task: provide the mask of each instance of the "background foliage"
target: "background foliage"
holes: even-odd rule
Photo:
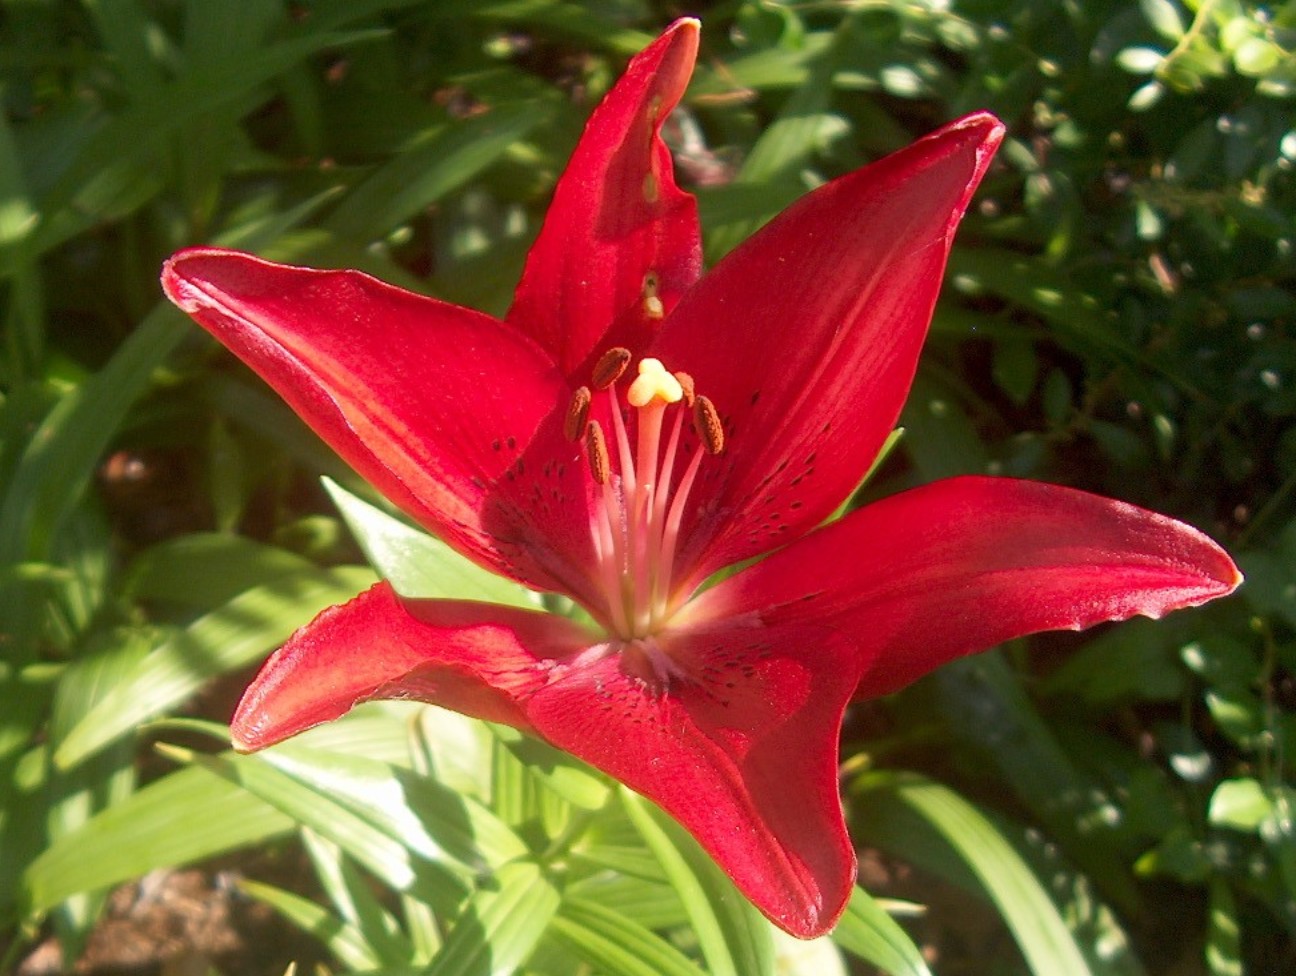
[[[294,891],[247,867],[238,885],[314,936],[335,970],[450,973],[814,974],[879,966],[896,973],[1273,973],[1296,970],[1296,719],[1296,300],[1294,296],[1296,4],[1209,0],[841,0],[700,2],[689,9],[643,0],[5,0],[0,9],[0,281],[4,313],[0,424],[0,970],[52,934],[75,960],[115,884],[237,850],[311,868]],[[501,313],[556,177],[598,95],[664,23],[686,11],[704,17],[702,64],[670,131],[681,179],[699,195],[712,261],[797,195],[966,111],[987,107],[1009,122],[1010,136],[961,234],[899,446],[860,497],[873,497],[956,472],[995,471],[1090,488],[1190,520],[1230,546],[1250,578],[1237,598],[1167,620],[1024,642],[952,666],[896,697],[855,710],[842,748],[852,836],[895,876],[918,870],[908,903],[859,895],[833,938],[792,953],[678,830],[648,805],[534,742],[433,709],[374,706],[262,756],[223,753],[225,717],[250,668],[317,609],[353,594],[381,571],[425,592],[529,601],[398,522],[254,379],[159,299],[159,262],[182,245],[212,241],[299,263],[361,267],[395,283]],[[989,927],[960,943],[957,919],[982,903]],[[925,960],[883,908],[895,913],[932,958]]]

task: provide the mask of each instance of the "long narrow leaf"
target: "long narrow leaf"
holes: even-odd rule
[[[171,868],[277,837],[290,831],[294,825],[291,819],[238,786],[197,769],[186,769],[167,775],[92,818],[76,831],[65,835],[35,858],[22,877],[26,909],[41,914],[75,893],[98,890],[141,876],[156,868]]]
[[[73,728],[55,753],[55,763],[68,767],[144,722],[183,702],[211,678],[253,663],[291,635],[292,631],[325,607],[345,601],[375,581],[371,571],[353,566],[327,570],[311,570],[282,577],[273,583],[244,592],[151,652]]]
[[[237,887],[249,896],[268,905],[295,925],[314,936],[347,967],[363,972],[377,969],[382,961],[358,929],[314,902],[278,887],[248,879],[240,879]]]
[[[1086,959],[1045,888],[1014,848],[984,815],[968,802],[943,785],[914,776],[876,774],[861,781],[859,788],[868,795],[868,806],[885,797],[899,802],[910,816],[915,816],[934,828],[966,864],[998,908],[1036,976],[1094,976]]]
[[[677,949],[637,922],[596,902],[579,898],[566,898],[552,925],[554,933],[578,955],[599,971],[616,976],[702,976],[702,971]]]
[[[408,847],[362,816],[271,766],[260,756],[244,756],[229,754],[214,757],[169,747],[168,754],[179,760],[189,762],[241,787],[287,815],[298,824],[309,827],[339,846],[390,887],[398,891],[421,891],[441,908],[449,910],[462,896],[463,883],[445,869],[445,862],[434,863],[417,855]]]
[[[494,875],[492,888],[478,892],[470,898],[467,907],[448,935],[444,945],[427,971],[427,976],[507,976],[525,962],[547,929],[559,905],[559,893],[537,865],[527,862],[516,862],[504,866]]]
[[[920,952],[902,928],[878,904],[866,891],[857,887],[846,911],[832,934],[832,939],[845,949],[894,976],[932,976]]]
[[[329,478],[323,478],[323,483],[371,565],[403,595],[412,597],[469,599],[533,608],[537,605],[535,595],[520,585],[478,566],[452,550],[441,541],[395,517],[353,494]]]
[[[630,790],[622,788],[621,798],[628,815],[649,848],[658,859],[669,881],[684,904],[712,976],[772,976],[774,956],[769,924],[733,886],[731,882],[689,835],[664,813]]]

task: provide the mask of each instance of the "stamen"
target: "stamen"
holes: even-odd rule
[[[603,354],[595,365],[592,372],[592,385],[595,390],[602,390],[606,389],[616,382],[623,374],[632,356],[630,350],[624,347],[612,347]]]
[[[695,396],[695,383],[691,374],[681,371],[676,371],[673,375],[680,385],[683,391],[684,400],[687,406],[691,408],[694,406]]]
[[[664,306],[657,294],[659,279],[656,271],[649,270],[645,275],[642,291],[643,297],[643,307],[646,316],[653,319],[661,319],[664,315]]]
[[[690,493],[704,458],[723,452],[725,436],[719,413],[709,399],[695,394],[693,377],[686,373],[671,373],[657,358],[640,358],[635,379],[624,388],[624,400],[615,387],[632,357],[627,348],[614,347],[598,359],[590,386],[574,390],[564,421],[564,431],[570,439],[582,438],[591,476],[601,488],[601,502],[591,514],[592,542],[605,601],[600,618],[609,632],[621,640],[623,652],[644,657],[647,680],[662,687],[678,676],[677,665],[654,639],[688,595],[674,587],[674,564]],[[597,390],[606,390],[612,427],[606,434],[599,421],[590,419],[592,397]],[[686,460],[680,455],[686,406],[700,443]],[[646,292],[656,287],[656,273],[650,270],[645,277]],[[668,419],[671,406],[680,406]]]
[[[718,413],[712,403],[707,397],[698,395],[694,401],[694,427],[707,453],[713,455],[719,455],[724,450],[724,432]]]
[[[584,385],[575,390],[564,418],[563,429],[564,435],[568,441],[574,442],[582,438],[585,434],[592,397],[590,389]]]
[[[609,459],[605,440],[600,423],[596,420],[590,422],[586,431],[585,441],[586,451],[591,473],[596,483],[603,485],[607,483],[609,475]]]

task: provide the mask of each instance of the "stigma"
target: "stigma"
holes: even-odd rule
[[[589,524],[603,606],[591,608],[612,637],[628,647],[654,646],[653,636],[662,630],[687,595],[677,592],[673,572],[677,546],[689,495],[703,460],[724,450],[724,428],[712,401],[695,393],[693,380],[687,373],[670,371],[658,358],[640,358],[629,382],[625,382],[633,355],[624,347],[614,347],[601,356],[591,371],[590,384],[576,388],[564,417],[563,430],[569,440],[580,442],[598,498]],[[607,396],[610,431],[590,416],[595,396]],[[682,434],[685,421],[690,421],[697,440],[686,448]],[[653,666],[660,681],[665,675],[660,664]]]

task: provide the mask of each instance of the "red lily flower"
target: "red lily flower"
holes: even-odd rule
[[[261,749],[375,697],[416,698],[531,731],[655,800],[691,831],[762,911],[790,933],[807,938],[829,930],[845,907],[856,871],[837,786],[837,743],[844,709],[853,697],[888,693],[944,662],[1019,635],[1192,606],[1231,591],[1241,579],[1229,557],[1196,529],[1144,510],[1072,490],[1006,479],[960,478],[914,489],[817,528],[858,483],[892,428],[911,383],[955,228],[1004,131],[994,117],[979,112],[804,197],[702,277],[695,201],[677,187],[659,128],[686,88],[697,49],[698,22],[681,19],[637,58],[594,114],[561,182],[506,321],[397,289],[356,272],[301,270],[214,248],[182,251],[165,264],[166,294],[263,376],[345,459],[407,513],[470,558],[533,588],[569,595],[598,622],[595,634],[560,616],[464,601],[401,599],[386,583],[318,616],[272,657],[245,695],[231,726],[237,749]],[[779,550],[700,594],[698,586],[720,567]]]

